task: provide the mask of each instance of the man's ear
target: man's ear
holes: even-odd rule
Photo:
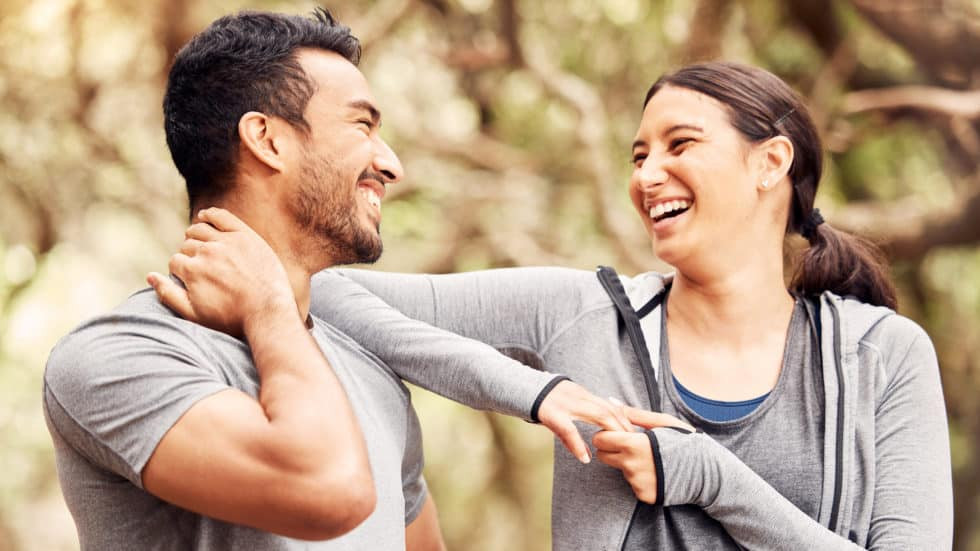
[[[283,149],[287,124],[283,121],[259,112],[251,111],[243,114],[238,123],[238,132],[241,144],[251,155],[254,159],[276,172],[282,172],[285,167],[285,160],[283,156]]]
[[[761,171],[760,180],[769,184],[762,187],[772,187],[784,180],[791,168],[795,152],[792,142],[785,136],[779,135],[764,141],[756,146],[756,155]]]

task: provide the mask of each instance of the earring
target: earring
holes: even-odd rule
[[[761,183],[761,187],[764,189],[768,189],[769,187],[769,183],[768,178]]]

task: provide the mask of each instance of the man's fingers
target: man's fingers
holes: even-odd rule
[[[578,430],[571,421],[567,421],[551,429],[554,433],[568,450],[581,462],[587,464],[590,462],[590,456],[588,448],[581,436]]]
[[[196,256],[204,242],[193,238],[188,238],[181,244],[180,248],[180,252],[185,255],[191,257]]]
[[[198,219],[202,221],[210,224],[219,230],[228,232],[233,231],[240,231],[249,227],[240,219],[228,210],[216,207],[212,207],[198,212]]]
[[[169,272],[185,282],[189,282],[189,265],[191,261],[191,257],[182,253],[176,253],[171,258],[168,264]]]
[[[219,238],[221,232],[215,227],[207,223],[201,222],[190,225],[185,232],[185,237],[188,239],[193,239],[201,241],[213,241]]]
[[[170,278],[157,273],[150,273],[147,277],[147,281],[157,294],[162,303],[173,310],[184,319],[192,320],[195,319],[195,314],[186,290],[176,283]]]

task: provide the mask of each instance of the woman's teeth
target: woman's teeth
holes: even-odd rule
[[[657,220],[665,218],[667,214],[678,213],[690,207],[691,202],[686,200],[675,200],[661,203],[649,209],[649,217]]]

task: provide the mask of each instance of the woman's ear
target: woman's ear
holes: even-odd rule
[[[285,137],[280,135],[284,130],[285,122],[259,112],[251,111],[243,114],[238,123],[238,133],[244,152],[248,152],[255,160],[276,172],[282,172],[285,167],[282,148],[282,141]]]
[[[794,156],[794,150],[792,142],[786,136],[775,136],[757,145],[755,154],[760,171],[759,187],[765,190],[774,188],[785,180],[792,164]]]

